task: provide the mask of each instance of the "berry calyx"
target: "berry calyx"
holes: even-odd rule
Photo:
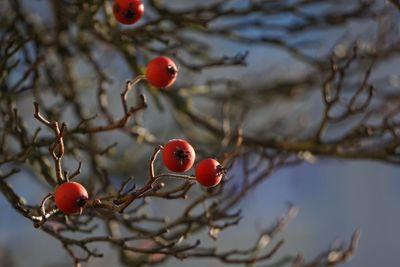
[[[80,184],[76,182],[65,182],[56,188],[55,195],[55,200],[57,208],[64,213],[67,214],[81,213],[88,200],[88,194],[85,188]]]
[[[146,70],[146,77],[149,83],[155,87],[166,88],[171,86],[175,81],[177,77],[178,73],[178,69],[176,65],[170,58],[164,56],[160,56],[151,60],[148,64]]]
[[[189,170],[193,166],[195,159],[195,152],[193,148],[186,140],[180,139],[172,139],[165,144],[162,153],[162,159],[165,166],[170,170],[176,172],[183,172]]]
[[[113,13],[116,20],[123,24],[124,24],[128,25],[133,24],[139,20],[143,16],[144,10],[144,6],[141,0],[115,0],[113,3]]]
[[[202,185],[206,187],[212,187],[218,185],[221,181],[222,177],[226,174],[226,169],[216,160],[212,158],[208,158],[200,161],[197,165],[195,171],[195,176],[197,181]]]

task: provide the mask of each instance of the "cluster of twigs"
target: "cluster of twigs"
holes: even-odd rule
[[[391,14],[398,11],[398,1],[324,1],[320,0],[276,1],[249,1],[244,5],[235,6],[234,1],[213,1],[207,4],[195,3],[179,9],[166,1],[146,1],[146,8],[151,11],[141,24],[132,28],[120,28],[111,17],[111,1],[40,1],[50,12],[39,19],[31,13],[29,1],[10,0],[0,3],[0,166],[0,191],[17,212],[33,222],[34,226],[60,241],[76,266],[102,254],[92,247],[97,243],[110,243],[119,253],[121,261],[127,266],[149,265],[163,262],[171,258],[211,258],[227,264],[253,266],[260,262],[269,262],[285,244],[277,235],[297,213],[297,208],[290,206],[286,214],[270,228],[262,231],[252,247],[225,251],[212,247],[204,247],[195,236],[207,231],[211,239],[218,239],[221,232],[240,223],[243,214],[237,207],[241,200],[276,170],[319,157],[377,160],[395,164],[400,163],[400,95],[391,90],[391,85],[371,77],[374,70],[390,59],[397,58],[400,48],[390,25],[378,25],[377,40],[360,41],[358,37],[344,45],[340,40],[318,56],[308,52],[308,34],[314,31],[344,28],[347,23],[359,20],[391,24]],[[245,65],[252,48],[226,55],[213,55],[209,36],[241,44],[274,47],[307,67],[307,72],[294,79],[261,81],[253,85],[251,81],[239,82],[229,77],[209,81],[203,86],[209,89],[208,97],[222,112],[210,110],[200,112],[197,104],[190,101],[197,99],[198,87],[182,77],[178,86],[170,91],[158,91],[145,85],[142,66],[152,54],[174,55],[183,70],[196,72],[219,67]],[[147,124],[145,114],[156,107],[173,115],[178,129],[200,148],[202,154],[219,155],[219,159],[228,169],[228,174],[220,186],[210,189],[196,187],[194,176],[165,173],[157,168],[157,159],[165,137]],[[310,120],[316,123],[300,123],[292,135],[281,122],[289,118],[277,117],[272,122],[261,117],[256,130],[248,131],[243,125],[250,118],[247,114],[274,101],[294,101],[291,96],[300,93],[307,96],[321,91],[321,115]],[[91,197],[83,215],[65,216],[59,212],[51,199],[55,186],[72,179],[80,179],[87,187]],[[360,234],[357,230],[348,246],[333,247],[309,261],[300,254],[275,260],[276,266],[331,266],[347,261],[355,252]],[[29,172],[49,190],[40,203],[28,203],[8,181],[18,171]],[[150,215],[144,211],[152,198],[162,198],[180,206],[179,215],[169,219],[166,213]],[[110,89],[121,65],[137,78],[127,81],[120,95],[121,105]],[[137,157],[124,157],[124,144],[110,143],[105,136],[109,133],[122,134],[122,142],[136,147]],[[109,69],[109,51],[119,55],[118,71]],[[80,163],[72,173],[66,171],[72,159]],[[280,133],[276,136],[264,135],[266,129]],[[293,20],[273,20],[280,16],[291,16]],[[69,232],[81,233],[81,237],[71,238]],[[99,226],[103,227],[103,234],[93,234]],[[117,187],[114,182],[118,176],[124,176]],[[349,125],[344,131],[338,131],[343,124]],[[134,99],[137,103],[131,107],[128,103]],[[387,40],[384,46],[379,45],[381,40]],[[221,86],[225,93],[218,93]],[[140,156],[146,157],[147,165]],[[116,118],[118,110],[123,112]],[[45,126],[43,131],[38,122]]]

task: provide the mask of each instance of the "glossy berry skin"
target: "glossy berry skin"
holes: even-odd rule
[[[170,171],[177,172],[183,172],[189,170],[193,166],[195,159],[195,152],[193,148],[186,140],[180,139],[172,139],[165,144],[162,153],[162,159],[164,164]]]
[[[133,24],[139,20],[143,15],[144,11],[144,6],[141,0],[115,0],[113,3],[113,8],[112,6],[114,16],[120,23],[128,25]]]
[[[81,213],[86,203],[88,198],[88,194],[85,188],[80,184],[76,182],[65,182],[56,188],[55,195],[55,200],[57,208],[61,211],[66,214]]]
[[[176,65],[170,58],[164,56],[160,56],[153,59],[148,63],[146,71],[146,77],[149,83],[155,87],[166,88],[172,85],[175,81],[177,77],[178,73],[178,69]]]
[[[208,158],[201,160],[197,165],[195,171],[195,176],[198,182],[202,185],[206,187],[211,187],[215,186],[219,184],[223,176],[226,172],[226,169],[216,160],[212,158]]]

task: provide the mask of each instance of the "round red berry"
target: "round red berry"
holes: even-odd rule
[[[77,213],[82,211],[88,199],[88,194],[85,188],[80,184],[76,182],[65,182],[56,188],[55,195],[55,200],[57,208],[64,213],[69,214]]]
[[[195,171],[195,176],[198,182],[202,185],[206,187],[211,187],[215,186],[219,184],[223,176],[226,172],[226,169],[216,160],[212,158],[208,158],[200,161],[197,165]]]
[[[175,81],[177,77],[178,73],[178,69],[176,65],[170,58],[164,56],[160,56],[153,59],[148,63],[146,71],[146,78],[150,84],[156,87],[166,88],[172,85]]]
[[[165,166],[170,170],[176,172],[183,172],[189,170],[193,166],[195,159],[195,152],[193,148],[186,140],[180,139],[172,139],[165,144],[162,153],[162,159]]]
[[[129,25],[134,23],[138,21],[143,15],[144,11],[144,6],[141,0],[115,0],[113,3],[113,13],[117,21],[121,22],[120,23]]]

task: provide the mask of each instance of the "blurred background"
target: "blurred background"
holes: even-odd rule
[[[221,250],[233,247],[245,248],[253,242],[259,232],[272,223],[285,212],[287,203],[291,202],[299,208],[299,213],[282,234],[286,241],[279,255],[303,252],[306,259],[313,259],[318,251],[328,248],[336,242],[348,242],[353,231],[358,227],[362,233],[359,247],[354,258],[342,266],[397,266],[397,241],[400,237],[398,230],[400,219],[398,214],[399,190],[398,167],[372,162],[345,162],[333,160],[322,160],[312,164],[305,164],[276,172],[240,204],[244,217],[240,224],[223,232],[217,243]],[[15,212],[2,196],[1,203],[0,231],[3,262],[10,264],[6,266],[28,266],[70,266],[69,258],[61,248],[60,243],[44,233],[33,228],[31,223]],[[47,191],[36,184],[32,184],[26,175],[21,174],[13,178],[12,183],[28,201],[38,202]],[[106,256],[100,259],[95,259],[83,266],[119,266],[117,256],[109,246],[97,246]],[[216,261],[194,259],[181,260],[171,259],[164,266],[224,266]],[[160,203],[153,209],[173,209],[169,203]],[[202,242],[213,242],[204,232]]]
[[[179,79],[169,92],[160,91],[141,83],[136,90],[148,97],[149,107],[135,118],[135,126],[150,130],[155,139],[150,142],[133,142],[131,137],[119,131],[99,134],[99,139],[105,146],[114,144],[110,159],[101,162],[109,171],[111,182],[118,184],[129,175],[145,177],[147,169],[143,168],[154,146],[150,143],[179,137],[195,140],[203,156],[221,152],[214,146],[222,141],[197,125],[186,111],[187,107],[204,118],[212,117],[219,122],[228,117],[234,126],[241,125],[245,134],[253,137],[298,140],[311,138],[319,124],[325,107],[321,91],[329,70],[328,65],[332,56],[342,59],[347,57],[355,44],[364,55],[349,72],[344,91],[351,93],[353,88],[362,81],[371,55],[375,62],[369,81],[375,86],[378,97],[371,105],[375,107],[397,100],[400,85],[398,48],[399,10],[389,1],[224,1],[223,10],[244,10],[255,3],[266,4],[270,13],[256,9],[244,15],[224,16],[211,22],[204,28],[188,20],[195,25],[174,29],[180,23],[167,21],[163,24],[146,25],[160,16],[171,15],[153,7],[158,5],[177,12],[212,5],[215,1],[144,1],[147,12],[145,18],[133,26],[116,25],[109,17],[111,1],[87,1],[87,5],[102,5],[106,11],[87,11],[82,1],[59,1],[70,8],[65,10],[65,20],[75,18],[80,26],[73,25],[55,39],[71,48],[68,56],[80,101],[90,115],[98,114],[97,98],[99,83],[107,89],[109,110],[117,117],[122,114],[119,96],[125,81],[142,72],[150,54],[165,53],[176,59],[180,68]],[[214,245],[221,251],[237,248],[244,249],[252,245],[259,234],[286,212],[289,202],[299,209],[299,215],[278,235],[286,241],[275,258],[258,266],[272,266],[281,257],[303,253],[305,260],[311,260],[334,245],[349,243],[353,232],[360,228],[362,236],[354,258],[342,266],[398,266],[400,262],[397,256],[400,219],[400,185],[398,163],[393,160],[369,158],[367,148],[365,158],[355,159],[333,155],[325,155],[304,151],[291,151],[304,161],[299,164],[278,167],[247,195],[236,208],[241,208],[243,217],[239,224],[224,230],[217,241],[212,240],[205,230],[195,236],[204,244]],[[31,222],[16,212],[4,196],[0,194],[0,266],[71,266],[71,261],[59,242],[47,234],[33,227]],[[61,27],[54,14],[54,1],[34,0],[19,0],[14,3],[10,0],[0,2],[0,15],[10,21],[17,3],[33,24],[52,33]],[[40,94],[41,101],[50,107],[62,106],[56,115],[71,126],[79,122],[71,105],[63,106],[61,97],[69,88],[53,87],[61,84],[67,75],[51,47],[47,59],[57,75],[53,84],[48,82]],[[51,189],[29,166],[23,166],[21,171],[6,180],[30,205],[36,205]],[[86,12],[92,12],[94,21],[111,20],[110,32],[99,22],[97,30],[102,34],[127,35],[126,39],[121,38],[118,49],[105,42],[91,40],[92,36],[83,34],[86,16],[79,13],[80,6]],[[15,103],[31,133],[39,126],[33,117],[33,100],[37,98],[37,89],[26,89]],[[146,212],[153,215],[161,212],[167,216],[175,216],[181,207],[174,200],[150,199]],[[105,257],[92,260],[82,266],[120,266],[117,252],[108,244],[95,244]],[[360,119],[350,119],[328,126],[321,142],[328,142],[342,135]],[[83,161],[83,172],[78,180],[85,181],[93,174],[83,152],[67,155],[64,163],[67,169],[74,169],[79,161]],[[171,258],[161,266],[226,266],[216,260],[192,258],[183,261]],[[109,79],[99,82],[98,74],[77,49],[79,40],[90,47],[91,55]],[[165,31],[166,42],[135,36],[151,30],[157,33]],[[12,84],[26,71],[22,64],[5,80]],[[233,183],[241,179],[242,167],[238,163],[230,171]],[[188,19],[202,21],[202,14],[190,13]],[[376,150],[389,139],[383,135],[381,142],[374,140]],[[130,51],[130,45],[139,47],[148,41],[150,47]],[[33,53],[38,48],[28,43],[25,53]],[[16,164],[11,163],[0,166],[3,172]],[[129,99],[133,102],[137,100],[136,91]],[[2,23],[2,33],[6,27],[5,19]],[[40,134],[52,136],[44,129]],[[205,67],[210,62],[216,66]]]

